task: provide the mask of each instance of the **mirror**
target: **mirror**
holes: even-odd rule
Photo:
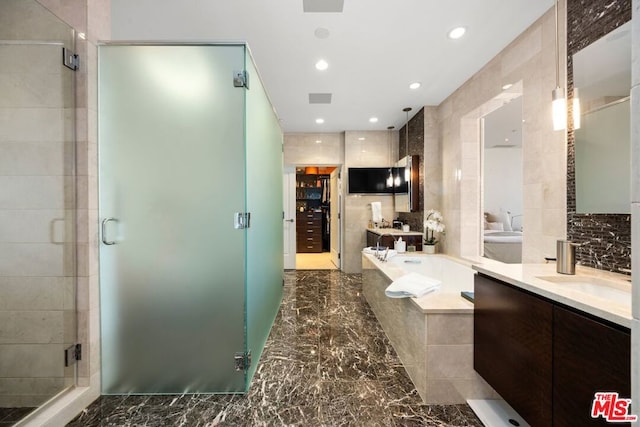
[[[394,187],[394,203],[396,212],[412,212],[417,210],[419,205],[418,177],[419,169],[419,156],[415,155],[406,156],[398,161],[393,165]]]
[[[575,167],[576,213],[601,213],[630,214],[630,114],[629,99],[631,84],[631,22],[628,22],[580,51],[573,55],[573,83],[579,94],[581,114],[580,128],[575,130]]]
[[[482,236],[484,257],[507,263],[522,263],[523,215],[523,181],[522,96],[516,98],[505,100],[504,104],[481,119],[483,148],[482,155],[482,190],[483,197],[482,206],[484,218]]]

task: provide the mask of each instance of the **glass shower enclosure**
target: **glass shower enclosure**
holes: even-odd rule
[[[247,390],[281,301],[283,278],[282,239],[282,132],[246,45],[241,45],[108,44],[99,47],[99,190],[101,227],[100,266],[102,356],[102,389],[105,394],[242,393]]]
[[[76,365],[65,367],[64,351],[77,341],[76,312],[76,256],[75,123],[74,72],[63,65],[63,49],[75,50],[75,35],[72,29],[35,1],[25,0],[2,0],[0,7],[0,423],[10,425],[75,383]]]

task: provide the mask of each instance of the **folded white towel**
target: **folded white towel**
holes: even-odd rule
[[[376,223],[378,223],[382,222],[383,217],[382,216],[382,206],[381,202],[373,202],[371,203],[372,215],[372,221]]]
[[[386,289],[385,293],[387,297],[391,298],[420,297],[441,287],[441,280],[435,279],[416,273],[411,272],[392,282]]]
[[[362,250],[363,253],[368,254],[375,255],[376,253],[376,248],[374,247],[367,247]],[[389,249],[386,258],[387,260],[397,255],[398,251],[391,249]],[[381,249],[379,252],[383,255],[387,250],[385,246],[385,249]]]

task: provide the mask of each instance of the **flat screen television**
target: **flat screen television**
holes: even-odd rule
[[[348,192],[351,194],[394,194],[394,186],[388,187],[387,182],[389,176],[390,168],[386,167],[377,167],[373,168],[348,168]]]

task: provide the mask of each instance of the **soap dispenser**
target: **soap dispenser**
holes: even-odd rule
[[[402,253],[406,252],[406,242],[404,241],[403,240],[400,236],[398,240],[394,242],[394,248],[398,253]]]

